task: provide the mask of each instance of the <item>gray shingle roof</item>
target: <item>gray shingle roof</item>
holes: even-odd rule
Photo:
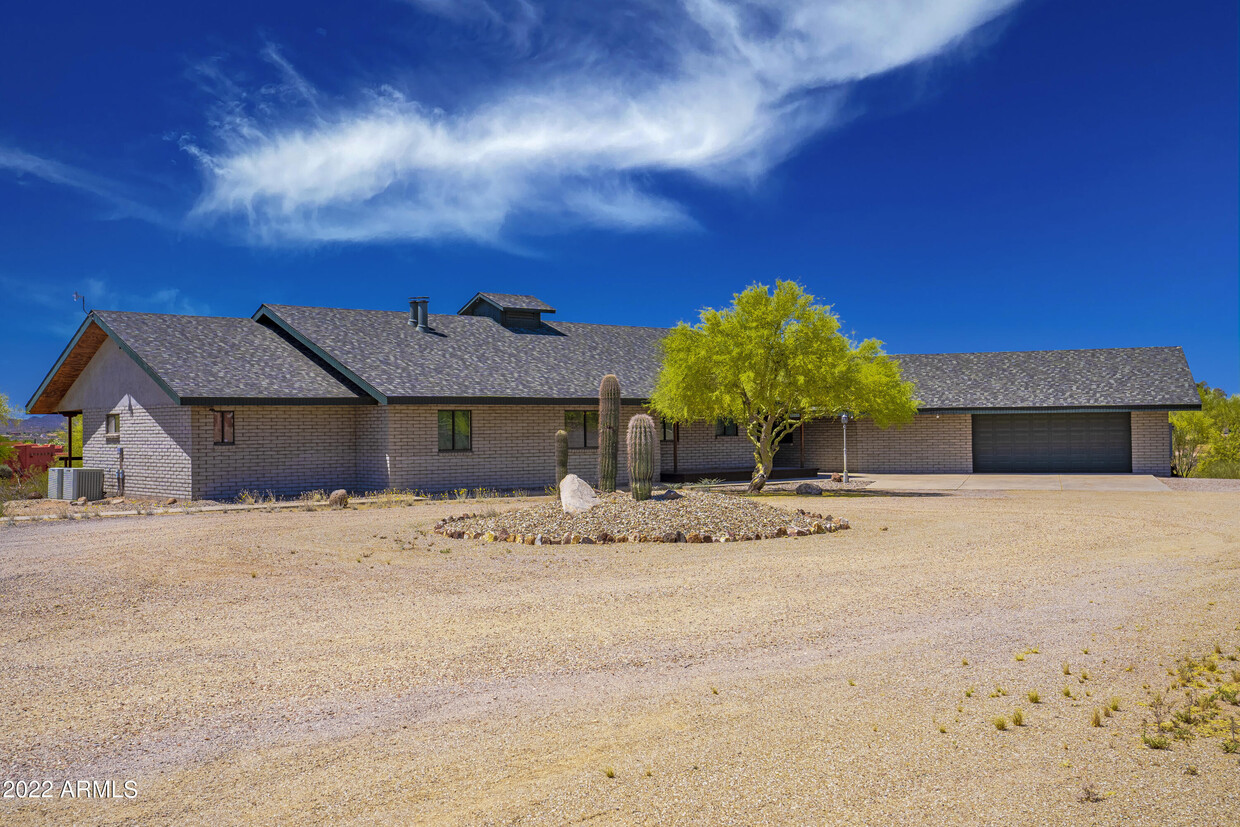
[[[175,315],[112,311],[94,311],[94,315],[132,350],[182,399],[254,399],[343,400],[360,399],[357,394],[276,332],[250,319]]]
[[[526,331],[506,328],[487,316],[430,315],[431,333],[417,332],[403,312],[264,305],[267,309],[326,354],[388,398],[501,397],[559,399],[596,399],[600,378],[609,372],[618,376],[624,398],[646,398],[651,392],[662,359],[657,342],[667,333],[666,329],[545,321],[540,328]]]
[[[369,395],[326,365],[331,361],[387,401],[466,399],[585,400],[596,398],[599,378],[608,372],[618,375],[625,399],[644,399],[652,392],[661,357],[658,344],[667,329],[547,321],[533,331],[508,329],[486,316],[432,315],[430,332],[417,332],[404,312],[265,305],[250,319],[96,311],[95,316],[131,349],[183,400],[228,399],[369,402]],[[1195,407],[1200,403],[1184,354],[1178,346],[1084,350],[898,355],[906,378],[914,382],[925,411],[1069,408],[1156,408]],[[267,325],[294,330],[297,339]]]
[[[479,298],[485,298],[503,310],[530,310],[548,313],[555,313],[554,308],[536,297],[527,295],[480,292],[463,307],[462,311],[469,307]]]
[[[1197,406],[1200,400],[1183,351],[1178,346],[1076,350],[898,355],[905,378],[916,382],[918,396],[926,409],[1090,407],[1116,407]]]

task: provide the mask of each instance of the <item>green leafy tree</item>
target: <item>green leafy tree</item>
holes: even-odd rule
[[[1181,476],[1218,477],[1240,477],[1240,395],[1228,396],[1223,390],[1210,387],[1206,382],[1199,382],[1197,388],[1202,404],[1202,411],[1172,413],[1172,460],[1176,473]]]
[[[12,423],[15,418],[8,399],[6,395],[0,393],[0,426],[6,426]],[[15,453],[13,446],[13,442],[5,435],[0,435],[0,463],[4,463],[11,459]]]
[[[742,425],[754,448],[755,467],[748,491],[760,492],[772,472],[775,452],[784,438],[807,422],[844,413],[867,417],[883,428],[910,421],[917,410],[913,384],[902,379],[898,363],[885,355],[876,339],[855,344],[839,332],[840,322],[827,306],[820,305],[794,281],[778,281],[773,292],[765,285],[755,284],[735,296],[732,307],[724,310],[705,309],[698,325],[678,324],[663,341],[663,363],[651,400],[651,407],[664,418],[677,422],[730,420]]]
[[[1182,478],[1192,475],[1208,448],[1209,443],[1216,432],[1215,423],[1202,411],[1187,411],[1172,414],[1170,418],[1173,427],[1172,436],[1172,464],[1176,474]]]

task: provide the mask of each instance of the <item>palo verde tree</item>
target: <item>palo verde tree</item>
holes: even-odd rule
[[[870,339],[856,345],[839,332],[840,322],[827,306],[820,305],[795,282],[778,281],[774,291],[758,283],[735,295],[732,307],[724,310],[705,309],[698,325],[679,324],[663,341],[663,363],[651,400],[652,409],[674,422],[730,420],[742,426],[754,447],[755,466],[748,491],[760,492],[772,472],[774,455],[781,441],[798,427],[819,418],[836,416],[842,413],[869,418],[881,427],[909,422],[917,409],[912,382],[902,381],[899,365],[884,354],[880,342]]]

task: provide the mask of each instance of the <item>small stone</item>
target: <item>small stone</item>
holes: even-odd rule
[[[823,492],[821,488],[817,485],[812,483],[802,483],[795,487],[795,494],[803,496],[820,496]]]
[[[86,505],[87,501],[86,497],[79,497],[73,501],[73,505],[82,506]]]
[[[808,536],[809,532],[808,531],[799,527],[793,527],[788,530],[788,535],[794,537]]]
[[[532,534],[528,534],[524,536],[523,541],[525,545],[535,545],[536,536]]]
[[[824,533],[824,528],[822,522],[814,522],[811,527],[811,532],[814,534],[819,534]]]
[[[686,540],[689,543],[700,543],[704,541],[702,535],[697,532],[692,532],[687,535]]]
[[[701,542],[709,543],[714,541],[713,537],[708,533],[703,532],[701,535]]]
[[[835,483],[843,483],[843,478],[842,473],[836,472],[831,474],[831,481]]]
[[[482,540],[488,543],[496,541],[497,535],[493,532],[489,531],[482,535]]]
[[[175,498],[167,498],[165,501],[165,505],[174,505],[179,501]]]
[[[582,536],[575,533],[571,535],[571,544],[581,544],[583,540]]]
[[[580,544],[595,544],[595,540],[588,536],[581,536],[580,540]]]
[[[629,537],[625,534],[621,534],[614,537],[612,542],[621,543],[625,543],[629,541]]]
[[[112,499],[109,501],[111,505],[121,505],[124,501],[122,497],[118,497]]]
[[[573,541],[571,533],[566,533],[562,535],[560,542],[565,545],[571,544]]]
[[[683,495],[673,489],[669,489],[657,495],[657,499],[668,501],[678,500],[683,498]]]
[[[828,533],[833,533],[838,529],[834,523],[830,523],[825,526]]]
[[[534,536],[533,545],[537,546],[541,546],[547,543],[542,533]]]
[[[684,532],[676,532],[675,542],[682,543],[687,542],[686,536]]]
[[[594,540],[596,543],[603,544],[610,542],[612,536],[605,532],[600,532],[599,534],[595,535]]]
[[[840,528],[845,530],[850,528],[850,524],[848,520],[841,518],[839,522]]]
[[[328,499],[328,503],[331,508],[338,509],[342,509],[348,506],[349,500],[347,492],[343,489],[338,489],[331,492]]]
[[[661,538],[661,542],[668,543],[674,543],[678,541],[678,532],[668,531],[663,534]]]
[[[773,536],[777,538],[787,537],[787,529],[782,526],[776,529]]]

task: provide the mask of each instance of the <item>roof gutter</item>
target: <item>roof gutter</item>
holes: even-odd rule
[[[918,415],[969,414],[1055,413],[1128,412],[1151,411],[1194,411],[1201,410],[1201,403],[1195,404],[1108,405],[1086,406],[1026,406],[1004,407],[956,407],[922,408],[917,411]]]

